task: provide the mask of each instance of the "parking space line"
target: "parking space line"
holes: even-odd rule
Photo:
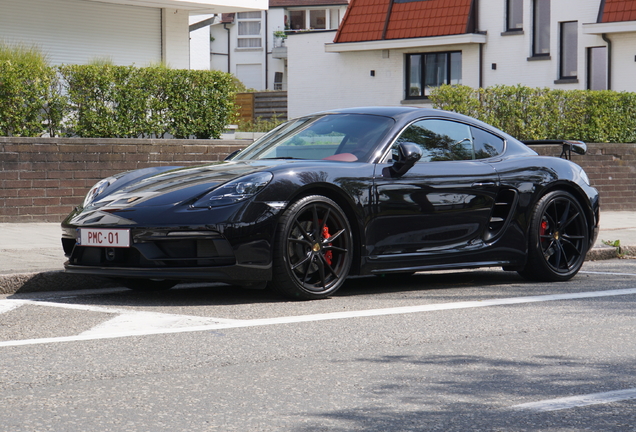
[[[591,405],[604,404],[632,399],[636,399],[636,388],[622,390],[605,392],[554,399],[515,405],[509,408],[516,410],[523,410],[539,412],[545,412],[561,410]]]
[[[143,331],[119,331],[114,333],[86,334],[64,337],[21,340],[0,342],[0,347],[69,342],[127,337],[193,332],[274,325],[367,317],[395,315],[448,310],[488,307],[565,300],[571,300],[617,296],[632,295],[636,294],[636,288],[560,294],[532,296],[474,301],[424,305],[342,312],[248,320],[230,320],[224,323],[174,328],[165,328],[147,329]]]

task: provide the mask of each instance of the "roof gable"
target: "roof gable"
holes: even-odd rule
[[[632,0],[605,0],[601,5],[600,17],[599,22],[605,23],[629,21],[636,21],[636,1]]]
[[[472,14],[473,0],[352,0],[339,29],[334,42],[338,43],[396,39],[400,39],[461,34],[472,31]]]

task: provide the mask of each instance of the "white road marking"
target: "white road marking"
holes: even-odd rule
[[[145,312],[130,311],[122,314],[95,327],[80,334],[80,336],[109,335],[126,334],[132,332],[141,332],[154,331],[158,329],[179,328],[185,328],[198,326],[219,324],[222,320],[212,318],[193,316]]]
[[[19,300],[0,300],[0,314],[7,312],[8,312],[21,306],[25,303]]]
[[[579,273],[588,274],[607,275],[627,276],[636,276],[636,274],[632,273],[625,273],[609,272],[605,272],[585,271],[579,271]]]
[[[511,409],[518,410],[524,410],[542,412],[554,411],[599,404],[604,404],[626,400],[636,399],[636,388],[622,390],[605,392],[569,397],[540,401],[512,406]]]
[[[91,334],[83,334],[74,336],[8,341],[0,342],[0,347],[82,341],[126,337],[206,331],[226,329],[286,324],[366,317],[404,314],[461,309],[520,304],[564,300],[570,300],[616,296],[631,295],[636,294],[636,288],[561,294],[496,299],[477,301],[435,304],[379,309],[319,314],[248,320],[226,320],[217,324],[199,325],[189,327],[149,329],[141,331],[119,331],[111,333]],[[51,304],[59,307],[88,308],[95,311],[95,306],[74,305],[34,302],[43,305]],[[131,311],[123,309],[127,314]],[[112,311],[110,308],[102,308]]]

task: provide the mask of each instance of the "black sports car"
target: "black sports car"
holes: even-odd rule
[[[576,275],[598,233],[599,197],[582,168],[567,159],[539,156],[523,143],[490,126],[469,117],[439,110],[399,107],[373,107],[323,112],[285,122],[245,149],[221,162],[193,167],[157,167],[126,172],[100,181],[90,190],[82,206],[73,211],[62,224],[67,272],[113,277],[132,289],[166,289],[183,280],[206,280],[258,287],[267,284],[282,294],[299,299],[320,299],[335,293],[349,275],[374,275],[432,270],[500,266],[534,280],[565,281]],[[586,151],[583,142],[562,142],[564,153]]]

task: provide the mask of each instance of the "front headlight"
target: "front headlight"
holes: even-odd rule
[[[231,181],[215,189],[197,201],[193,206],[199,208],[228,205],[242,201],[255,195],[267,186],[274,176],[268,172],[261,172],[242,177]]]
[[[92,187],[87,194],[84,200],[83,207],[85,207],[89,205],[97,199],[101,195],[103,191],[118,179],[115,177],[110,177],[105,179],[101,180]]]

